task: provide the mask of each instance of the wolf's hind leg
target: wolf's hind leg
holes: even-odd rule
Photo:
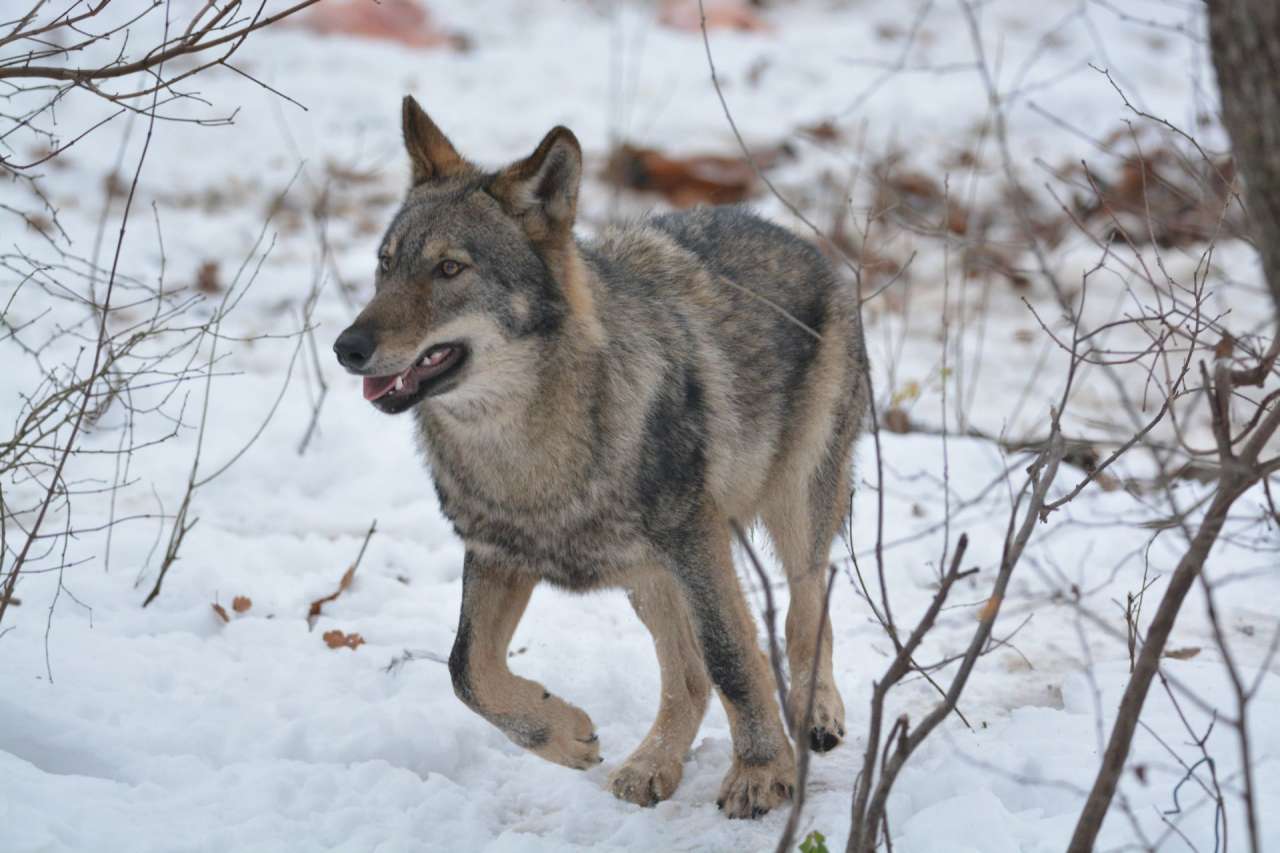
[[[661,671],[661,699],[657,716],[647,736],[622,765],[610,775],[610,786],[617,798],[644,806],[651,806],[670,797],[682,779],[684,758],[695,737],[705,713],[710,692],[710,683],[686,605],[674,578],[663,568],[646,574],[627,591],[634,610],[652,635]]]
[[[845,736],[843,702],[834,682],[832,655],[832,627],[828,617],[819,638],[818,629],[825,604],[829,550],[846,512],[850,464],[848,444],[842,436],[836,436],[833,449],[810,475],[784,483],[769,496],[762,515],[788,579],[790,602],[785,625],[786,646],[791,680],[787,712],[798,741],[806,740],[813,751],[824,752],[835,748]],[[799,732],[811,692],[813,696],[813,709],[808,732]],[[820,656],[815,674],[814,667],[815,656]]]
[[[513,742],[550,761],[580,770],[600,763],[599,743],[592,722],[585,712],[549,693],[541,684],[512,674],[507,665],[507,651],[512,635],[526,607],[536,580],[483,564],[472,552],[467,553],[464,565],[462,608],[457,634],[449,662],[455,693],[471,708],[504,732]]]

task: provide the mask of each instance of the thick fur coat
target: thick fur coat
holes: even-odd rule
[[[797,735],[805,746],[830,750],[843,737],[843,706],[832,679],[830,627],[819,636],[828,551],[849,506],[851,452],[867,410],[866,363],[854,292],[810,244],[740,208],[697,209],[607,229],[593,242],[578,242],[572,231],[582,167],[579,143],[564,127],[552,130],[530,157],[492,173],[467,162],[410,97],[402,117],[414,182],[380,246],[376,295],[334,347],[345,367],[365,378],[365,396],[385,412],[413,411],[441,506],[466,546],[462,610],[450,667],[457,696],[523,747],[566,766],[589,767],[600,759],[594,728],[586,713],[507,669],[507,646],[535,584],[544,581],[575,591],[622,586],[655,639],[664,690],[653,730],[610,779],[615,795],[647,806],[671,795],[714,685],[731,719],[735,755],[718,800],[731,817],[756,816],[791,796],[794,757],[731,558],[731,522],[765,524],[792,587],[786,630],[794,726],[812,689],[815,701],[810,729]]]

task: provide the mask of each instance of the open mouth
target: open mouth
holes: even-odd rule
[[[401,373],[387,376],[365,377],[363,381],[363,396],[382,412],[395,414],[403,411],[426,397],[445,389],[448,378],[456,373],[466,359],[466,348],[460,343],[448,343],[434,346],[425,351],[413,365]]]

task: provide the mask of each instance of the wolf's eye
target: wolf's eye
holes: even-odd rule
[[[460,263],[451,259],[446,259],[441,262],[437,269],[439,274],[446,278],[452,278],[459,274],[463,269],[463,265]]]
[[[389,272],[391,264],[390,255],[379,255],[378,264],[379,270],[383,273]]]

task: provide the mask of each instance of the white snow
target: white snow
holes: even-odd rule
[[[514,638],[512,668],[584,708],[596,722],[606,762],[590,772],[569,771],[525,753],[455,699],[445,665],[459,608],[462,547],[441,515],[406,419],[374,412],[326,351],[368,292],[378,231],[393,211],[406,173],[399,146],[399,98],[413,91],[465,154],[488,164],[525,155],[554,123],[572,127],[588,154],[582,231],[597,227],[611,211],[610,190],[596,177],[614,133],[679,154],[736,150],[708,77],[701,36],[659,28],[648,5],[434,2],[435,17],[472,38],[471,52],[426,51],[278,28],[249,39],[240,66],[307,107],[305,112],[228,71],[199,77],[203,114],[239,111],[233,126],[157,125],[121,267],[151,282],[160,273],[155,200],[169,287],[189,286],[201,261],[219,259],[224,283],[251,249],[269,203],[306,164],[268,233],[276,236],[260,275],[222,329],[232,338],[295,333],[318,260],[317,238],[304,213],[326,182],[326,163],[371,173],[368,182],[334,186],[330,238],[351,302],[329,281],[313,315],[329,394],[312,447],[298,456],[315,389],[302,355],[275,417],[240,461],[196,494],[193,527],[156,603],[142,610],[169,527],[154,514],[175,511],[190,469],[203,385],[192,385],[178,438],[138,452],[118,501],[115,533],[87,532],[71,541],[66,572],[24,575],[0,636],[0,851],[772,850],[787,809],[753,822],[726,821],[713,803],[731,754],[727,718],[714,700],[673,799],[647,810],[614,800],[604,781],[653,722],[660,682],[650,640],[620,592],[575,596],[540,587]],[[1120,602],[1150,574],[1146,620],[1182,548],[1169,529],[1148,548],[1153,498],[1091,489],[1038,530],[995,627],[1001,637],[1030,617],[1008,647],[984,656],[959,705],[971,728],[952,716],[907,764],[889,804],[898,853],[1061,851],[1091,781],[1129,669],[1125,642],[1078,614],[1072,592],[1122,636]],[[904,40],[877,34],[928,12],[906,66],[973,62],[969,33],[956,3],[802,2],[770,10],[772,34],[711,34],[725,94],[748,143],[765,146],[832,114],[874,154],[895,145],[933,169],[969,139],[988,109],[977,73],[904,70],[871,90],[881,71],[860,61],[897,62]],[[983,4],[986,51],[1008,80],[1028,61],[1036,104],[1098,136],[1133,118],[1093,64],[1109,68],[1143,108],[1183,123],[1212,102],[1212,73],[1195,42],[1116,17],[1107,5],[1060,0]],[[1011,499],[1000,472],[1012,463],[989,442],[954,437],[946,443],[947,489],[940,436],[883,434],[887,586],[900,621],[911,623],[931,599],[943,550],[965,531],[978,574],[958,589],[922,659],[954,654],[967,642],[997,566]],[[847,707],[848,742],[814,761],[800,837],[815,828],[843,847],[873,686],[892,647],[851,582],[844,543],[832,552],[842,570],[832,605],[837,677]],[[1013,413],[1042,340],[1016,341],[1015,329],[1039,330],[1019,296],[1001,284],[989,295],[987,329],[951,330],[983,368],[971,375],[974,425],[1018,434],[1042,431],[1062,371]],[[908,320],[873,307],[868,332],[883,399],[912,379],[923,387],[912,418],[940,424],[942,257],[919,257]],[[1157,736],[1190,765],[1201,757],[1158,684],[1145,711],[1123,793],[1134,820],[1113,811],[1100,850],[1122,846],[1141,832],[1174,850],[1184,842],[1164,834],[1182,769]],[[295,338],[223,343],[203,452],[206,474],[233,457],[255,431],[283,386]],[[1269,553],[1224,541],[1209,563],[1235,656],[1251,674],[1264,664],[1277,624],[1273,526]],[[88,251],[126,117],[69,151],[46,179],[78,251]],[[1264,843],[1280,847],[1280,764],[1280,684],[1266,677],[1250,710]],[[1171,644],[1203,650],[1166,668],[1188,690],[1227,714],[1234,713],[1199,591],[1192,593]],[[1098,152],[1018,101],[1009,118],[1019,165],[1067,163]],[[775,173],[781,188],[809,201],[821,171],[847,175],[857,152],[796,141],[800,157]],[[860,447],[852,544],[874,593],[875,466],[870,440]],[[1232,841],[1244,838],[1235,735],[1221,720],[1207,742],[1227,796]],[[1212,808],[1195,782],[1181,786],[1179,828],[1199,850],[1214,849]],[[0,420],[13,422],[36,369],[28,359],[0,371]],[[1091,430],[1114,408],[1114,390],[1085,377],[1072,429]],[[335,589],[374,518],[378,526],[351,585],[308,629],[307,604]],[[68,137],[103,115],[104,106],[77,95],[60,107],[58,123]],[[937,695],[918,679],[894,693],[891,711],[920,719]],[[1197,3],[1125,3],[1132,17],[1192,22]],[[1226,244],[1216,262],[1236,280],[1257,281],[1250,250]],[[1097,257],[1087,245],[1066,244],[1053,262],[1076,279]],[[3,248],[45,252],[43,241],[3,220]],[[77,457],[71,479],[113,477],[110,458]],[[78,498],[75,518],[86,528],[106,518],[105,497]],[[30,287],[17,293],[11,317],[33,318],[45,303]],[[333,628],[366,639],[358,649],[329,649],[320,637]],[[210,605],[249,596],[253,607],[223,624]],[[145,127],[135,120],[122,163],[127,180]],[[116,447],[110,412],[86,446]],[[1263,303],[1232,295],[1244,331]],[[1200,736],[1211,716],[1187,698],[1182,708]],[[1197,256],[1170,252],[1170,274],[1187,277]],[[6,183],[0,201],[31,209],[33,199]],[[81,316],[67,303],[31,331]],[[35,484],[5,483],[6,500],[34,496]],[[139,433],[159,438],[173,425],[152,417]],[[1098,312],[1115,310],[1115,286],[1097,297]],[[781,204],[762,197],[760,210],[789,222]],[[1261,492],[1242,498],[1239,515],[1258,512]],[[1203,488],[1187,482],[1177,492],[1187,506]],[[752,577],[742,575],[757,614],[762,603]],[[629,198],[624,213],[643,212],[653,200]],[[1084,475],[1067,468],[1059,493]],[[1046,293],[1027,297],[1052,314]],[[0,303],[15,290],[6,273]]]

